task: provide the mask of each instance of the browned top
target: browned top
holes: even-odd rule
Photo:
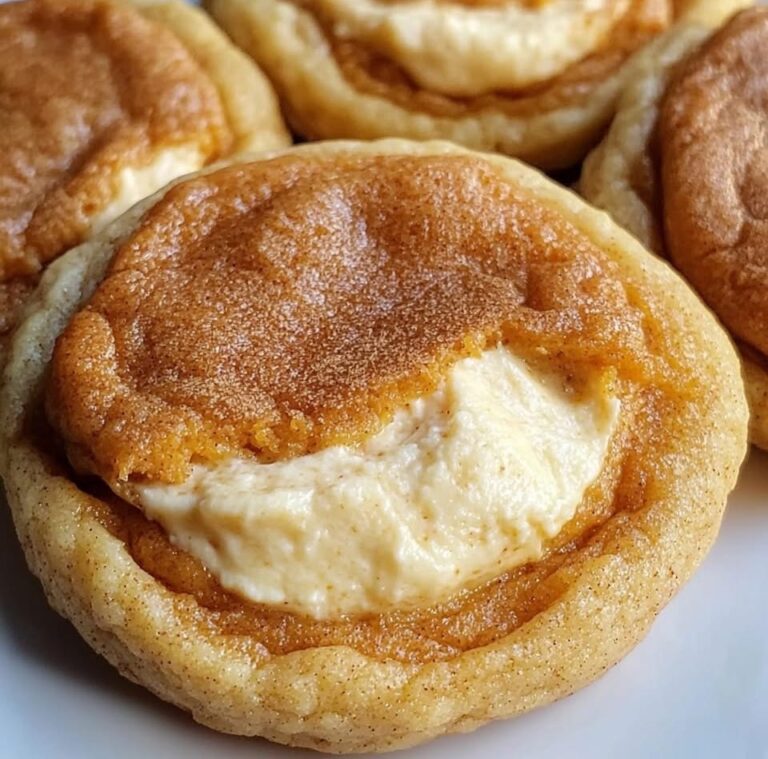
[[[244,449],[267,460],[367,437],[407,401],[433,388],[450,362],[502,339],[522,355],[554,364],[572,382],[610,364],[620,378],[641,374],[647,366],[641,313],[630,306],[612,261],[569,222],[521,190],[502,180],[490,164],[467,157],[355,157],[311,158],[299,155],[231,167],[178,185],[148,212],[137,230],[116,252],[109,273],[85,308],[72,319],[55,350],[47,398],[48,416],[68,444],[71,459],[112,482],[134,476],[174,482],[185,477],[191,458],[212,459]]]
[[[768,353],[768,9],[758,8],[740,13],[687,60],[668,89],[661,109],[659,128],[666,242],[671,257],[735,336],[764,353]]]
[[[612,366],[623,412],[601,474],[587,492],[574,518],[547,547],[545,557],[432,607],[322,621],[245,600],[224,590],[198,561],[173,546],[160,528],[91,479],[79,481],[93,496],[91,508],[142,568],[173,592],[175,608],[193,631],[215,635],[256,660],[317,646],[344,645],[376,658],[420,663],[447,659],[508,635],[568,591],[589,558],[610,552],[668,474],[664,457],[654,453],[678,428],[678,405],[700,395],[688,370],[680,368],[655,314],[657,294],[641,291],[584,234],[522,189],[511,186],[487,163],[466,157],[307,157],[300,154],[257,164],[237,166],[180,185],[144,217],[141,227],[116,253],[111,270],[89,305],[74,320],[55,350],[47,410],[74,459],[103,474],[114,455],[126,474],[176,475],[191,455],[215,455],[238,445],[237,437],[268,428],[273,419],[301,418],[301,426],[273,426],[271,456],[363,433],[393,406],[433,385],[446,363],[490,340],[505,338],[516,352],[560,369],[567,384]]]
[[[293,0],[313,10],[331,44],[337,62],[348,81],[359,91],[388,99],[407,109],[425,112],[439,117],[458,118],[470,112],[485,110],[500,110],[509,115],[523,117],[583,102],[589,98],[597,85],[605,80],[628,56],[666,28],[672,19],[675,3],[671,0],[631,0],[628,9],[600,50],[576,63],[554,78],[520,90],[491,93],[472,97],[454,97],[424,89],[415,83],[398,64],[358,41],[340,38],[333,33],[331,20],[324,18],[312,0]],[[463,3],[505,5],[508,0],[495,2]],[[532,5],[546,4],[532,1]]]
[[[231,139],[216,89],[177,38],[130,9],[99,0],[29,0],[0,6],[0,284],[19,277],[33,277],[47,262],[83,239],[91,221],[113,197],[115,176],[123,165],[140,166],[150,161],[157,147],[183,143],[197,145],[203,158],[215,156],[225,149]],[[18,285],[3,285],[0,306],[17,291]]]
[[[0,283],[0,346],[2,346],[2,341],[14,327],[20,316],[25,303],[37,285],[38,277],[32,276],[30,277],[17,277]]]

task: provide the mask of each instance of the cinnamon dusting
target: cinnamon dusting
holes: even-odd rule
[[[452,362],[502,341],[519,355],[549,364],[573,384],[610,365],[619,379],[642,376],[648,367],[641,312],[631,306],[611,259],[559,214],[499,177],[491,166],[472,157],[335,156],[332,160],[292,156],[230,167],[177,185],[145,215],[138,228],[116,251],[109,272],[86,307],[73,318],[56,345],[47,392],[48,416],[67,444],[71,461],[111,482],[137,477],[165,483],[184,480],[192,460],[212,461],[227,455],[254,455],[265,461],[299,455],[333,444],[351,444],[372,434],[409,400],[432,391]]]
[[[765,356],[768,351],[768,9],[756,8],[740,13],[696,50],[682,65],[666,91],[659,117],[664,228],[667,250],[672,260],[737,338]]]
[[[194,144],[203,158],[214,158],[228,148],[231,137],[216,89],[189,53],[171,33],[143,18],[137,11],[102,0],[27,0],[0,5],[0,195],[0,282],[4,292],[0,305],[0,330],[8,330],[14,321],[14,309],[9,302],[49,261],[83,240],[93,219],[113,199],[117,174],[125,166],[141,166],[150,162],[160,147]]]

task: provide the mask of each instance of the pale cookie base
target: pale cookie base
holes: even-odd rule
[[[658,209],[658,189],[654,181],[640,191],[636,179],[652,162],[650,145],[654,135],[661,101],[674,66],[709,36],[711,30],[697,25],[686,25],[672,31],[656,42],[641,56],[634,80],[627,87],[619,100],[617,114],[606,137],[585,160],[578,190],[590,203],[605,210],[620,224],[654,252],[663,254],[663,238]],[[756,445],[768,451],[768,371],[743,356],[743,374],[751,410],[750,439]]]
[[[511,116],[491,107],[456,117],[438,116],[422,111],[407,109],[383,97],[360,92],[349,83],[333,57],[322,30],[313,15],[289,0],[206,0],[205,5],[234,41],[258,62],[271,78],[283,101],[288,119],[299,133],[310,139],[340,138],[373,139],[388,137],[404,137],[412,139],[448,139],[474,149],[495,151],[518,157],[543,168],[551,169],[568,167],[578,162],[599,138],[614,112],[616,98],[624,83],[631,78],[632,59],[613,75],[596,84],[589,97],[580,102],[524,116]],[[679,18],[693,18],[714,25],[745,4],[747,0],[690,0],[677,3]]]
[[[196,603],[190,596],[174,594],[138,567],[122,542],[108,533],[85,506],[88,499],[25,433],[25,419],[39,410],[39,393],[57,334],[102,277],[116,241],[129,233],[141,215],[162,193],[133,208],[98,238],[70,252],[50,267],[14,340],[0,402],[0,466],[18,533],[32,571],[40,578],[53,607],[72,621],[86,640],[126,676],[192,713],[195,719],[219,731],[263,736],[280,743],[337,752],[403,748],[445,733],[471,730],[489,720],[515,715],[569,694],[593,680],[630,650],[646,632],[656,615],[700,562],[717,534],[726,497],[734,484],[746,447],[747,410],[736,355],[724,332],[681,279],[600,212],[532,170],[507,158],[484,156],[506,180],[525,188],[563,215],[611,255],[625,276],[631,276],[647,296],[649,309],[664,325],[663,350],[688,362],[698,396],[681,405],[670,434],[659,435],[657,479],[645,508],[611,519],[611,538],[601,555],[577,554],[563,579],[565,590],[548,608],[504,638],[446,661],[418,664],[376,660],[344,646],[311,649],[257,659],[233,638],[193,624]],[[331,143],[300,146],[296,153],[330,156],[342,150],[373,154],[439,154],[463,152],[447,143],[419,144],[393,140],[376,143]]]
[[[650,144],[654,136],[661,98],[665,90],[674,66],[691,50],[710,34],[710,29],[699,25],[678,27],[652,43],[638,58],[633,72],[634,78],[628,84],[618,100],[617,112],[610,129],[602,141],[585,159],[579,184],[579,192],[594,205],[608,211],[614,219],[652,251],[661,252],[662,236],[654,204],[656,189],[653,177],[647,176],[651,169]],[[651,181],[641,188],[638,184],[638,178]]]
[[[759,366],[748,358],[743,357],[742,369],[746,392],[751,414],[750,419],[750,441],[759,448],[768,451],[768,371]]]

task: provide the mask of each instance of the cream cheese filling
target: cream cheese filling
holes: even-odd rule
[[[541,82],[560,74],[573,64],[596,51],[604,42],[617,22],[629,10],[630,0],[546,0],[535,7],[527,7],[512,0],[499,7],[470,7],[425,0],[412,0],[394,4],[371,0],[313,0],[313,4],[332,20],[334,33],[341,38],[359,40],[399,64],[418,85],[430,90],[454,96],[473,96],[497,90],[518,89]]]
[[[535,371],[503,347],[455,363],[438,390],[400,410],[385,428],[358,447],[337,446],[290,460],[268,464],[237,457],[212,465],[196,465],[186,481],[178,485],[155,483],[135,485],[135,498],[147,515],[163,526],[175,543],[201,560],[224,587],[252,601],[281,607],[320,619],[435,603],[512,567],[541,557],[544,541],[555,536],[575,512],[586,490],[600,473],[619,414],[619,402],[604,382],[598,382],[577,398],[563,386],[561,378]]]
[[[115,178],[115,187],[113,199],[91,220],[89,234],[96,234],[140,200],[151,195],[174,179],[201,169],[205,163],[205,159],[198,147],[194,145],[181,145],[176,147],[161,149],[148,164],[136,167],[126,166],[121,169]]]

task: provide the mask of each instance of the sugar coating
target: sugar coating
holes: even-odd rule
[[[146,214],[136,231],[117,248],[109,272],[86,307],[72,319],[56,346],[47,396],[48,417],[66,442],[73,463],[112,482],[136,478],[165,482],[183,481],[193,459],[209,461],[243,451],[266,461],[299,455],[334,444],[352,444],[376,432],[404,403],[433,389],[451,363],[502,341],[522,356],[545,362],[577,385],[608,365],[624,376],[641,370],[645,349],[641,313],[630,305],[610,259],[569,223],[529,195],[503,182],[487,164],[461,156],[409,157],[339,157],[334,161],[289,157],[231,167],[175,186]]]
[[[669,256],[735,336],[768,356],[768,128],[768,8],[754,8],[735,17],[688,58],[668,88],[659,115],[659,134],[665,237]]]
[[[6,190],[0,203],[0,283],[4,296],[0,302],[0,330],[5,331],[13,321],[18,299],[9,297],[24,288],[23,282],[36,278],[44,264],[87,237],[91,219],[106,208],[114,194],[113,182],[124,167],[149,164],[161,147],[184,145],[200,156],[187,170],[194,169],[228,149],[231,137],[216,89],[184,46],[166,30],[142,17],[136,10],[98,0],[39,0],[0,5],[0,124],[0,183]]]

